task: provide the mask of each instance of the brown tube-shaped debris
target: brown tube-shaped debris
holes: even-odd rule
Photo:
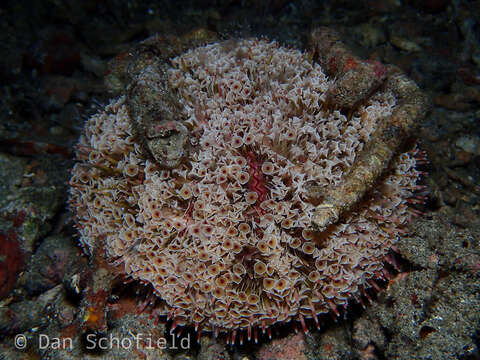
[[[408,138],[412,136],[430,107],[429,99],[423,94],[415,83],[394,67],[386,67],[376,62],[368,62],[360,60],[351,54],[338,39],[335,33],[325,28],[320,28],[312,31],[312,44],[318,53],[319,61],[326,70],[327,74],[337,79],[334,86],[327,95],[327,106],[337,107],[345,111],[353,111],[355,107],[367,100],[375,90],[392,91],[398,103],[391,116],[383,120],[373,134],[363,150],[357,158],[352,168],[344,175],[340,185],[320,195],[322,199],[312,220],[314,225],[321,231],[325,230],[328,226],[337,222],[343,214],[351,210],[372,187],[377,180],[388,167],[392,159]]]

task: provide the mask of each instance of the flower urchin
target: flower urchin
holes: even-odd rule
[[[191,50],[173,59],[167,78],[186,113],[185,126],[191,130],[191,150],[179,165],[172,169],[161,168],[138,143],[124,96],[119,98],[88,120],[77,151],[78,162],[72,171],[70,201],[84,248],[91,254],[103,249],[109,261],[121,264],[125,274],[151,286],[176,326],[192,324],[203,331],[230,332],[234,343],[236,332],[245,332],[248,339],[276,323],[297,320],[305,327],[305,318],[312,318],[318,324],[318,315],[336,310],[352,299],[359,299],[377,278],[383,278],[384,260],[411,216],[406,203],[414,194],[419,173],[415,168],[415,150],[396,156],[388,171],[357,207],[325,231],[319,233],[311,224],[318,198],[312,194],[337,185],[350,168],[380,121],[391,114],[397,101],[391,92],[378,92],[347,117],[342,112],[323,105],[327,91],[332,84],[320,67],[299,51],[280,47],[277,43],[254,39],[212,44]]]

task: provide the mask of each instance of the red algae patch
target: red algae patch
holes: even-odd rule
[[[318,194],[338,185],[351,168],[380,122],[391,114],[398,104],[393,92],[380,90],[348,115],[325,105],[327,91],[334,85],[319,66],[299,51],[281,47],[277,43],[257,40],[241,40],[212,44],[191,50],[171,60],[172,65],[166,74],[168,83],[185,112],[184,128],[189,130],[189,150],[175,168],[162,168],[138,143],[125,97],[118,98],[88,120],[77,150],[77,160],[70,182],[70,203],[85,251],[91,254],[105,251],[108,261],[121,266],[126,276],[150,285],[159,299],[157,312],[168,315],[176,326],[192,325],[200,331],[229,332],[233,343],[236,338],[257,339],[258,331],[265,331],[275,324],[295,320],[305,329],[306,318],[318,324],[318,316],[330,312],[338,313],[337,307],[346,306],[349,300],[358,299],[383,275],[385,259],[411,217],[407,204],[414,195],[419,174],[415,167],[415,150],[397,155],[386,173],[355,208],[322,233],[311,224],[318,201],[312,194],[312,188]]]
[[[14,287],[19,274],[24,265],[24,258],[22,250],[21,250],[19,241],[14,230],[10,229],[6,234],[0,233],[0,242],[2,245],[0,251],[0,299],[2,299],[9,295],[11,291]]]
[[[290,360],[294,359],[299,360],[307,360],[307,357],[305,353],[306,348],[305,339],[305,334],[299,333],[294,336],[275,340],[270,344],[264,346],[258,351],[256,355],[259,360]]]

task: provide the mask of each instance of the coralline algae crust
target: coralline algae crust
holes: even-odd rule
[[[78,162],[72,170],[70,201],[84,248],[92,254],[101,250],[131,278],[150,284],[163,305],[157,307],[174,319],[175,326],[191,324],[205,331],[228,332],[245,329],[250,339],[253,330],[293,319],[304,324],[306,317],[318,321],[318,316],[346,305],[350,298],[358,298],[383,275],[384,261],[411,216],[406,202],[414,195],[419,174],[415,167],[415,150],[398,155],[393,161],[388,172],[356,207],[324,232],[316,232],[311,220],[319,201],[311,194],[336,186],[352,166],[380,121],[391,114],[397,103],[392,92],[378,92],[347,117],[340,111],[324,106],[325,95],[334,81],[327,78],[319,65],[311,62],[304,53],[262,40],[238,40],[211,44],[191,50],[171,60],[172,66],[168,71],[168,81],[184,109],[191,148],[185,160],[173,170],[162,169],[137,142],[124,96],[112,101],[105,109],[88,120],[77,150]]]

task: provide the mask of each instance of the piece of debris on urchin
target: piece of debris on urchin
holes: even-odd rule
[[[332,29],[320,27],[311,32],[311,44],[317,53],[320,62],[329,76],[335,78],[334,84],[328,89],[326,105],[335,108],[339,108],[351,113],[361,104],[370,98],[376,91],[391,92],[397,104],[392,113],[385,117],[377,124],[377,128],[368,141],[363,150],[358,156],[352,168],[347,171],[339,185],[328,189],[315,195],[322,198],[312,221],[319,230],[325,230],[328,226],[337,222],[343,214],[353,209],[363,197],[367,191],[371,190],[381,175],[387,171],[394,156],[398,154],[407,141],[414,137],[415,133],[430,107],[430,103],[426,95],[421,92],[417,85],[398,69],[392,66],[385,66],[376,61],[364,61],[353,55],[339,39],[337,34]]]
[[[359,160],[384,118],[392,116],[399,105],[395,90],[386,88],[365,99],[348,118],[342,109],[323,106],[334,83],[325,74],[321,66],[310,61],[308,55],[262,40],[235,40],[198,47],[172,59],[172,67],[166,71],[169,85],[183,110],[184,125],[190,129],[191,143],[195,145],[174,169],[165,169],[147,154],[135,139],[134,123],[128,109],[128,99],[120,97],[87,121],[78,149],[78,162],[72,170],[70,200],[83,245],[90,253],[105,252],[109,260],[121,265],[126,276],[149,284],[164,304],[165,314],[173,319],[173,328],[192,324],[198,331],[227,332],[234,343],[236,334],[252,339],[275,324],[295,320],[304,326],[307,318],[318,324],[319,315],[331,312],[338,315],[337,308],[352,299],[361,299],[367,289],[383,276],[384,260],[411,217],[407,203],[415,194],[419,172],[415,170],[415,150],[396,155],[383,175],[358,204],[325,232],[319,232],[311,225],[317,206],[308,189],[313,185],[327,193],[338,186]]]
[[[137,142],[142,145],[144,149],[161,167],[169,169],[177,167],[188,154],[189,142],[189,131],[183,123],[184,115],[183,106],[178,102],[177,95],[172,92],[169,86],[166,73],[167,69],[165,64],[149,65],[136,75],[127,89],[126,101],[129,111],[129,116],[131,120]]]
[[[133,49],[112,60],[109,64],[109,70],[105,80],[107,88],[114,94],[127,93],[127,103],[133,126],[135,139],[149,156],[164,168],[175,168],[186,157],[190,147],[188,129],[182,123],[184,119],[183,106],[178,102],[177,95],[173,93],[167,81],[166,75],[170,58],[190,48],[199,46],[216,39],[215,34],[203,29],[197,29],[181,37],[164,37],[156,35],[144,40]]]

